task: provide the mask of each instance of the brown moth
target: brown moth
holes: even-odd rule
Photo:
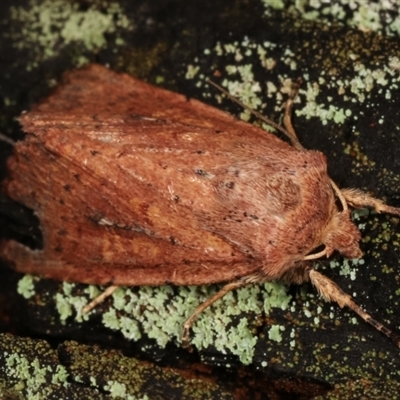
[[[330,255],[336,250],[349,259],[361,257],[360,232],[350,219],[349,207],[371,207],[378,211],[400,215],[400,209],[388,206],[360,191],[352,189],[339,190],[328,176],[325,156],[318,151],[306,150],[299,144],[289,119],[290,106],[285,115],[286,132],[294,146],[255,126],[237,120],[224,112],[177,94],[154,87],[124,74],[118,74],[98,65],[91,65],[82,69],[66,73],[62,83],[52,95],[19,118],[27,137],[15,145],[14,153],[8,162],[9,175],[4,184],[5,191],[13,199],[35,210],[41,222],[45,248],[34,251],[14,241],[3,241],[0,246],[0,255],[18,271],[66,281],[113,286],[124,285],[195,285],[228,282],[217,294],[198,307],[185,325],[184,339],[188,338],[188,330],[199,313],[230,290],[255,282],[282,280],[289,283],[300,283],[310,280],[325,299],[335,301],[342,307],[346,305],[400,346],[399,337],[366,314],[335,283],[312,268],[310,260]]]

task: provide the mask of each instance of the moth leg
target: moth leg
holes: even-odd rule
[[[82,309],[83,314],[90,312],[93,309],[99,304],[103,302],[106,298],[112,295],[119,286],[110,286],[105,290],[98,296],[95,298],[88,304]]]
[[[237,281],[231,282],[222,287],[217,293],[199,305],[191,315],[185,322],[182,336],[181,340],[184,347],[187,347],[189,342],[190,330],[194,322],[203,311],[210,306],[215,302],[226,295],[230,291],[238,289],[247,285],[250,283],[260,282],[260,275],[256,274],[245,277]]]
[[[351,296],[342,291],[333,281],[313,269],[309,269],[309,276],[311,281],[316,288],[320,295],[328,301],[335,301],[342,309],[345,305],[357,314],[365,321],[387,336],[400,348],[400,337],[392,331],[374,319],[367,313],[362,310],[353,300]]]
[[[189,318],[185,322],[181,341],[184,347],[187,347],[189,342],[190,330],[194,322],[201,313],[215,302],[226,295],[229,291],[235,290],[250,284],[266,282],[270,280],[265,276],[259,273],[256,273],[242,278],[236,281],[228,283],[224,286],[214,295],[198,306]],[[300,284],[309,281],[309,268],[308,264],[301,264],[300,266],[292,268],[287,271],[281,276],[280,280],[287,284]]]
[[[368,207],[372,208],[379,213],[383,212],[400,216],[400,208],[398,208],[387,205],[382,201],[373,197],[362,191],[357,189],[342,189],[341,192],[348,204],[355,208],[359,208]]]

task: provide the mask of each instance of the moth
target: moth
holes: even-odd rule
[[[321,152],[303,149],[290,122],[290,102],[285,115],[285,131],[293,144],[283,141],[272,134],[195,100],[147,84],[124,74],[119,74],[99,65],[90,66],[66,73],[61,84],[50,96],[19,118],[27,138],[15,144],[14,153],[8,161],[8,177],[2,186],[10,197],[34,210],[41,222],[44,244],[42,250],[32,250],[15,241],[3,241],[0,245],[0,255],[17,271],[65,281],[111,286],[110,291],[120,285],[197,285],[228,282],[217,294],[198,307],[184,325],[183,339],[187,342],[190,327],[200,312],[230,291],[251,283],[277,280],[298,284],[310,280],[325,299],[348,307],[400,346],[399,337],[362,310],[333,282],[312,267],[312,260],[330,256],[335,250],[348,258],[359,258],[362,254],[359,246],[360,232],[350,219],[350,208],[366,207],[400,216],[400,208],[392,207],[356,189],[338,189],[328,175],[326,158]]]

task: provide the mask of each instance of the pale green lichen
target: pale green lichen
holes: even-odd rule
[[[285,327],[283,326],[278,325],[275,325],[271,326],[268,332],[268,336],[270,340],[275,341],[279,343],[282,341],[282,337],[281,332],[285,330]]]
[[[116,312],[115,309],[111,309],[108,311],[103,313],[102,320],[103,323],[105,327],[115,330],[119,329],[120,325],[118,317]]]
[[[272,15],[272,11],[283,11],[297,18],[301,18],[309,20],[317,20],[326,24],[336,23],[346,25],[364,31],[371,31],[383,33],[390,35],[400,35],[400,15],[397,1],[389,1],[373,2],[362,0],[337,0],[333,2],[322,0],[287,0],[284,2],[281,0],[261,0],[264,5],[266,15]]]
[[[353,260],[345,259],[340,263],[340,268],[339,275],[344,276],[349,276],[352,281],[356,280],[356,276],[357,268],[353,268],[359,264],[359,260],[357,259]]]
[[[264,288],[265,292],[264,296],[264,312],[268,315],[272,308],[279,308],[282,310],[286,310],[289,304],[292,299],[292,296],[288,294],[288,287],[278,282],[269,282],[264,284]]]
[[[270,7],[276,10],[281,10],[285,8],[285,4],[283,0],[262,0],[263,4],[264,2],[265,7]]]
[[[257,338],[249,328],[249,324],[246,318],[242,318],[237,326],[232,326],[229,330],[227,335],[228,343],[228,348],[233,354],[237,354],[241,362],[245,364],[250,364],[253,359],[254,351],[257,340]],[[216,346],[217,350],[224,352],[226,349],[226,345],[219,346],[219,343],[217,341]]]
[[[98,297],[102,292],[103,291],[99,289],[99,287],[93,285],[89,285],[84,289],[84,293],[88,294],[90,299],[94,299]]]
[[[35,292],[35,287],[34,283],[39,280],[38,279],[38,278],[31,275],[26,275],[18,281],[17,292],[21,295],[26,299],[29,299],[34,296]]]
[[[385,90],[385,97],[391,96],[391,91],[396,89],[400,80],[400,75],[393,69],[394,59],[392,55],[388,56],[386,61],[367,66],[360,62],[357,54],[349,52],[346,61],[352,60],[349,64],[349,71],[346,76],[337,77],[332,71],[323,71],[317,79],[311,80],[307,69],[303,65],[301,72],[305,81],[299,90],[299,94],[296,100],[295,113],[299,116],[304,116],[308,119],[318,117],[323,125],[327,125],[329,121],[338,124],[344,124],[349,117],[357,119],[357,115],[353,116],[352,106],[355,101],[364,102],[370,99],[374,90]],[[264,90],[264,84],[267,90],[267,97],[273,99],[274,111],[280,111],[285,98],[282,94],[289,94],[292,85],[291,76],[284,71],[278,76],[278,81],[258,81],[253,72],[255,59],[253,55],[247,55],[249,50],[255,50],[259,57],[259,62],[262,67],[269,70],[279,62],[286,64],[292,69],[297,70],[297,53],[288,47],[281,49],[281,55],[279,59],[268,56],[270,52],[276,53],[277,43],[270,42],[256,43],[245,37],[242,42],[236,41],[232,43],[219,43],[214,47],[212,56],[219,56],[226,72],[226,77],[221,84],[232,94],[253,110],[261,111],[266,110],[267,104],[261,100],[261,94]],[[342,107],[332,103],[332,96],[325,95],[330,91],[320,91],[321,85],[342,96]],[[197,87],[201,84],[204,74],[199,73],[200,66],[195,62],[190,68],[195,69],[198,77]],[[250,118],[250,110],[243,110],[239,117],[247,122]],[[231,62],[231,55],[235,53],[235,63]],[[223,61],[229,58],[230,62]],[[205,96],[209,96],[208,91]]]
[[[213,295],[217,291],[217,286],[209,286],[173,288],[169,286],[130,288],[119,288],[112,294],[113,306],[103,314],[103,323],[107,328],[120,331],[128,340],[139,340],[143,334],[156,340],[159,346],[164,347],[173,340],[180,341],[184,322],[198,304]],[[221,352],[229,351],[237,355],[244,364],[252,363],[257,338],[253,333],[254,322],[252,318],[241,318],[238,322],[234,318],[245,313],[253,315],[258,315],[264,312],[268,314],[273,308],[286,309],[291,299],[286,287],[278,283],[267,283],[263,285],[252,285],[229,293],[202,313],[192,327],[192,338],[191,343],[200,349],[213,345]],[[72,284],[63,284],[63,292],[55,296],[56,305],[62,321],[76,314],[82,320],[81,308],[90,301],[86,297],[73,295],[76,290]],[[89,287],[85,292],[91,291],[93,296],[98,291]]]
[[[111,398],[121,399],[128,400],[149,400],[149,397],[146,395],[140,396],[142,397],[137,397],[137,396],[129,393],[126,384],[117,381],[111,380],[109,380],[105,386],[104,384],[103,390],[110,394]]]
[[[78,2],[67,2],[60,0],[30,0],[27,7],[10,7],[10,18],[18,29],[13,30],[7,34],[15,47],[23,51],[28,51],[32,53],[31,61],[27,66],[28,70],[34,68],[44,61],[54,57],[67,46],[73,45],[83,49],[74,53],[74,64],[79,65],[88,62],[87,58],[83,55],[83,51],[93,51],[103,49],[109,45],[107,35],[115,34],[114,46],[121,46],[124,42],[121,36],[122,30],[129,30],[133,29],[132,21],[129,21],[120,5],[116,2],[111,2],[100,4],[95,3],[84,10]]]
[[[239,99],[248,107],[252,109],[257,109],[260,104],[261,106],[261,101],[257,93],[261,92],[261,87],[259,83],[254,81],[254,77],[252,71],[252,64],[247,64],[245,65],[241,65],[237,67],[234,73],[240,76],[241,80],[237,80],[233,81],[227,79],[222,82],[222,86],[223,86],[235,97]]]
[[[112,398],[128,398],[127,395],[127,389],[125,384],[113,381],[108,381],[104,388],[105,391],[109,392]]]
[[[4,363],[7,375],[11,381],[15,381],[14,389],[24,393],[25,398],[49,398],[46,396],[50,395],[54,388],[50,388],[47,382],[50,377],[53,384],[58,385],[68,386],[69,375],[65,367],[58,365],[55,368],[48,364],[41,364],[38,358],[34,358],[32,361],[27,358],[16,353],[11,354],[3,353]]]
[[[75,288],[74,284],[63,282],[62,287],[63,293],[57,293],[54,297],[55,305],[60,317],[61,322],[65,324],[67,319],[72,316],[75,315],[76,320],[80,322],[89,318],[88,314],[82,312],[83,308],[88,304],[88,299],[84,296],[77,296],[73,294]],[[94,295],[96,292],[94,287],[92,288],[89,287],[84,291]]]
[[[281,284],[277,283],[266,283],[263,291],[263,286],[259,285],[249,286],[238,290],[237,293],[230,293],[223,298],[200,316],[193,327],[193,338],[191,342],[200,349],[212,344],[220,351],[230,350],[233,354],[237,354],[242,362],[246,364],[251,363],[257,339],[252,332],[252,322],[245,318],[241,319],[238,326],[232,325],[233,320],[232,316],[239,315],[243,312],[248,312],[256,314],[260,314],[264,310],[267,314],[274,308],[286,309],[292,297],[287,294],[287,288]],[[231,326],[227,330],[227,324]]]
[[[198,66],[194,66],[190,64],[187,67],[187,71],[185,75],[185,78],[188,79],[192,79],[196,76],[200,69],[200,67]]]
[[[52,384],[64,384],[68,381],[69,377],[69,374],[66,368],[62,365],[57,365],[56,370],[52,377]]]

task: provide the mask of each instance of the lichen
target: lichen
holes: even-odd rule
[[[289,304],[292,299],[292,296],[288,294],[288,287],[278,282],[269,282],[264,284],[264,288],[265,292],[263,295],[264,299],[264,312],[268,315],[272,308],[280,308],[281,310],[285,310],[288,308]]]
[[[285,330],[284,326],[276,325],[272,325],[274,326],[271,326],[268,332],[268,336],[270,340],[278,342],[278,343],[282,341],[282,338],[281,331]]]
[[[133,400],[136,398],[135,397],[128,395],[126,385],[122,383],[113,381],[108,381],[104,388],[105,391],[109,392],[112,398],[121,398],[126,399]]]
[[[124,44],[122,36],[123,30],[133,30],[133,22],[128,19],[120,5],[116,2],[94,3],[84,10],[78,2],[68,2],[61,0],[30,0],[26,7],[16,6],[10,7],[10,19],[18,29],[14,29],[7,34],[16,48],[22,51],[28,51],[32,54],[31,61],[25,67],[29,70],[37,67],[43,62],[59,55],[61,50],[73,45],[76,52],[71,52],[73,58],[72,62],[76,65],[81,65],[88,62],[85,53],[89,52],[98,51],[109,46],[108,35],[114,34],[114,46],[120,46]]]
[[[34,296],[35,292],[35,283],[38,279],[38,278],[31,275],[23,275],[25,276],[18,281],[17,292],[21,295],[26,299],[29,299]]]
[[[300,88],[298,97],[296,101],[295,113],[299,116],[304,116],[308,119],[318,117],[324,126],[329,123],[342,124],[349,118],[353,116],[354,99],[363,104],[373,97],[373,92],[384,88],[386,96],[390,97],[392,91],[397,89],[400,78],[399,74],[393,68],[393,55],[388,55],[385,60],[367,66],[361,62],[359,56],[350,50],[348,55],[344,60],[348,65],[349,72],[339,78],[335,76],[334,67],[329,71],[320,73],[319,77],[314,80],[309,78],[309,67],[301,65],[301,73],[306,81]],[[245,37],[242,42],[238,41],[230,43],[217,43],[209,57],[219,56],[227,74],[222,84],[231,94],[253,110],[262,111],[267,109],[267,104],[260,99],[264,84],[268,90],[267,96],[273,99],[276,111],[281,109],[284,98],[281,94],[290,92],[291,78],[292,74],[283,67],[278,75],[278,81],[261,82],[254,74],[255,62],[254,56],[245,50],[253,49],[258,53],[260,66],[268,70],[280,63],[289,66],[291,70],[298,70],[298,52],[288,47],[280,49],[278,43],[269,42],[257,43]],[[188,71],[196,70],[197,79],[206,75],[199,73],[201,66],[195,62],[188,67],[187,78],[193,80],[195,76]],[[341,107],[336,104],[331,104],[332,98],[328,93],[336,93],[343,98]],[[239,117],[246,121],[250,120],[250,114],[249,110],[243,110]],[[231,55],[235,54],[236,63],[232,64]],[[326,88],[322,92],[320,88],[322,84]],[[275,56],[280,51],[280,58]]]
[[[77,296],[72,293],[74,293],[75,285],[67,282],[63,282],[62,287],[62,292],[56,293],[54,297],[55,305],[60,317],[60,321],[65,324],[68,318],[74,315],[75,319],[80,322],[89,318],[87,314],[82,312],[84,306],[88,305],[88,299],[84,296]],[[89,285],[85,292],[92,295],[92,297],[95,297],[99,290],[95,287],[90,287]]]
[[[199,304],[214,294],[219,286],[215,285],[206,286],[173,288],[169,286],[149,287],[118,288],[112,295],[112,306],[102,314],[102,320],[105,327],[120,332],[126,339],[137,341],[144,335],[155,340],[160,347],[164,347],[173,341],[180,342],[183,328],[183,323]],[[268,315],[275,308],[283,310],[287,309],[292,297],[287,293],[288,288],[279,283],[266,283],[262,285],[251,285],[233,292],[229,293],[202,313],[193,325],[191,343],[199,349],[204,349],[212,345],[222,352],[229,351],[237,355],[244,364],[252,363],[257,338],[254,334],[254,317],[237,320],[238,316],[245,314],[254,316],[264,313]],[[83,307],[87,305],[91,299],[97,296],[101,289],[95,286],[88,286],[81,295],[76,295],[77,290],[74,284],[64,283],[61,291],[54,296],[54,301],[61,321],[64,325],[68,319],[73,317],[79,322],[85,322],[90,318],[90,314],[82,314]]]
[[[388,1],[380,2],[373,2],[362,0],[337,0],[333,2],[322,0],[287,0],[284,2],[280,0],[261,0],[265,8],[266,15],[271,16],[274,11],[284,11],[294,17],[323,22],[326,24],[340,24],[365,31],[373,31],[390,35],[400,35],[400,15],[397,2]]]
[[[28,398],[32,399],[47,398],[53,392],[54,387],[50,388],[47,383],[49,379],[55,385],[59,385],[68,386],[69,375],[65,367],[58,365],[54,366],[50,364],[42,364],[37,357],[31,360],[26,357],[15,352],[11,354],[3,354],[5,369],[6,367],[6,373],[11,382],[15,382],[14,389],[23,393]]]

